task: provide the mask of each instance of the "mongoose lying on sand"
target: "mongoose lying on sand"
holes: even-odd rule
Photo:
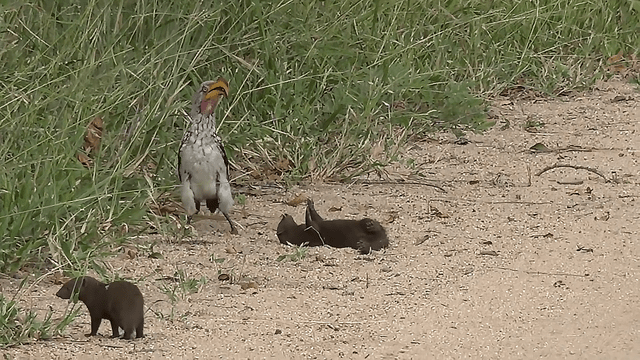
[[[91,277],[87,276],[69,280],[56,294],[60,298],[69,300],[74,292],[79,294],[78,298],[87,306],[91,319],[91,333],[84,336],[92,336],[97,334],[102,318],[111,321],[112,331],[112,337],[120,337],[119,327],[124,330],[124,339],[143,338],[143,297],[137,286],[125,281],[118,281],[108,284],[103,283]]]
[[[312,200],[308,199],[304,225],[298,225],[290,215],[285,214],[277,227],[277,234],[281,243],[299,245],[306,243],[310,246],[316,246],[327,245],[338,248],[351,247],[363,253],[367,253],[373,250],[379,250],[388,246],[389,242],[386,232],[379,222],[369,218],[365,218],[361,220],[324,220],[316,211]]]
[[[312,228],[308,228],[303,224],[298,225],[292,217],[284,213],[282,219],[277,228],[277,235],[281,243],[285,244],[300,245],[306,243],[307,246],[322,246],[324,243],[318,232]]]

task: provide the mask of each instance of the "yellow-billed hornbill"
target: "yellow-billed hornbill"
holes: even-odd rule
[[[181,192],[182,202],[187,214],[187,224],[191,221],[193,215],[199,211],[201,202],[205,201],[208,209],[213,212],[219,209],[231,226],[231,233],[238,234],[237,230],[229,216],[229,212],[234,203],[229,182],[229,163],[221,139],[216,132],[216,124],[214,111],[221,97],[227,97],[229,89],[228,83],[223,77],[215,81],[204,81],[194,95],[190,114],[191,126],[185,132],[180,146],[178,162],[178,172],[182,187]]]

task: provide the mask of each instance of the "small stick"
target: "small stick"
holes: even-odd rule
[[[493,267],[491,268],[510,271],[515,272],[521,272],[533,275],[537,275],[558,276],[564,276],[585,277],[589,277],[589,274],[584,274],[560,273],[544,272],[540,271],[536,271],[522,270],[505,267]]]
[[[547,202],[540,202],[520,201],[483,201],[483,203],[494,204],[515,204],[534,205],[543,205],[552,204],[552,202],[551,201]]]
[[[398,185],[415,185],[428,186],[433,187],[444,193],[448,192],[443,188],[437,185],[433,184],[416,181],[406,181],[382,180],[378,181],[374,180],[367,180],[355,179],[352,183],[357,183],[371,185],[381,184]]]
[[[539,176],[541,175],[545,172],[555,168],[568,167],[568,168],[581,169],[586,170],[595,174],[601,177],[606,181],[604,182],[610,182],[610,180],[608,179],[598,170],[590,167],[578,165],[559,164],[555,164],[546,167],[538,172],[535,176]]]

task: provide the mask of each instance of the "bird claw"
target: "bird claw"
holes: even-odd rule
[[[224,215],[230,225],[231,229],[231,234],[236,234],[237,236],[238,232],[237,229],[234,225],[232,220],[231,219],[229,215],[223,212],[222,214]]]

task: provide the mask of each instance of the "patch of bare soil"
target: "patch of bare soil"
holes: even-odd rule
[[[183,240],[172,237],[138,239],[139,245],[157,242],[153,250],[162,254],[162,259],[148,258],[150,251],[139,248],[137,257],[123,255],[109,262],[115,273],[138,281],[147,305],[145,338],[132,341],[109,339],[110,327],[105,320],[97,337],[85,338],[90,322],[85,306],[64,336],[2,351],[7,358],[56,359],[196,359],[405,359],[458,358],[521,359],[525,358],[640,359],[640,95],[630,84],[602,83],[592,92],[553,100],[497,101],[491,112],[498,124],[486,134],[468,136],[469,144],[455,143],[449,134],[410,145],[400,162],[386,167],[390,180],[346,185],[318,185],[281,190],[263,187],[260,195],[247,195],[245,206],[236,205],[232,217],[242,225],[241,235],[230,235],[227,223],[218,214],[196,223],[197,235]],[[295,254],[297,249],[279,244],[275,230],[283,212],[303,222],[304,203],[295,208],[284,203],[300,194],[314,198],[317,211],[327,219],[374,217],[385,226],[392,242],[389,249],[364,256],[351,249],[311,248],[300,261],[276,261],[281,254]],[[21,306],[43,312],[50,307],[61,317],[68,303],[53,296],[59,287],[47,277],[20,296]],[[195,294],[180,289],[185,280],[207,280]],[[3,280],[4,293],[14,292],[19,282]],[[549,165],[569,165],[577,167],[557,167],[537,175]],[[446,193],[424,183],[441,186]],[[173,305],[168,294],[176,295]]]

